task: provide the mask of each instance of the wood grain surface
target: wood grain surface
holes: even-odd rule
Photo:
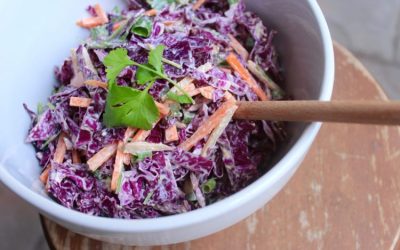
[[[400,233],[400,127],[333,124],[324,124],[303,164],[285,188],[267,205],[243,221],[223,231],[204,238],[176,245],[157,247],[124,247],[92,240],[66,230],[53,222],[42,217],[42,224],[50,246],[56,249],[174,249],[178,250],[217,249],[343,249],[395,249]],[[388,100],[380,87],[360,63],[349,52],[335,44],[336,66],[336,83],[334,93],[334,100]]]

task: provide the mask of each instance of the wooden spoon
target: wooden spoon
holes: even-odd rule
[[[329,101],[258,101],[256,102],[238,102],[238,108],[234,115],[234,119],[259,120],[286,121],[295,121],[312,122],[316,121],[327,122],[353,123],[366,124],[393,125],[400,125],[400,101]]]

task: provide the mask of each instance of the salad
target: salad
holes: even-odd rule
[[[181,0],[128,0],[126,10],[115,9],[107,14],[99,4],[88,7],[89,16],[78,21],[80,27],[88,29],[90,36],[77,47],[71,50],[70,55],[54,73],[58,82],[46,104],[39,104],[35,113],[24,104],[32,122],[27,141],[33,145],[42,170],[40,177],[49,196],[65,207],[96,216],[132,219],[157,217],[187,212],[216,202],[244,188],[269,169],[269,160],[285,137],[284,126],[278,122],[238,120],[232,119],[239,101],[271,101],[285,98],[282,89],[276,84],[283,81],[277,55],[272,42],[275,31],[266,28],[259,17],[246,10],[242,1],[200,0],[194,2]]]

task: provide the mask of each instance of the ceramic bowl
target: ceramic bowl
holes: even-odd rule
[[[183,242],[208,235],[235,224],[263,206],[282,189],[294,173],[309,149],[320,127],[319,123],[306,124],[294,123],[289,125],[290,140],[277,154],[272,169],[246,188],[221,201],[201,209],[182,214],[155,219],[125,220],[91,216],[65,208],[52,200],[44,193],[42,184],[38,180],[40,170],[32,146],[24,143],[29,126],[28,116],[21,106],[23,102],[34,108],[39,101],[45,101],[50,94],[54,83],[53,68],[69,55],[70,48],[76,47],[79,42],[87,36],[87,32],[75,26],[75,21],[86,14],[84,10],[88,4],[93,4],[93,1],[52,1],[48,0],[28,1],[17,0],[13,1],[0,1],[0,34],[4,35],[0,42],[2,50],[0,64],[1,77],[0,108],[1,125],[0,134],[0,180],[9,188],[41,213],[70,230],[101,240],[128,245],[156,245]],[[278,31],[275,42],[285,70],[286,85],[283,87],[296,99],[312,99],[329,100],[332,94],[334,71],[334,59],[331,39],[327,25],[316,0],[246,0],[247,8],[254,11],[264,20],[266,25]],[[109,1],[97,1],[107,9],[111,9],[116,3]]]

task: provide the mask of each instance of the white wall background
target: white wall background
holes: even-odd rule
[[[317,0],[326,16],[333,38],[342,44],[355,54],[384,88],[385,91],[391,98],[400,99],[400,0],[383,0],[379,1],[373,0]]]

